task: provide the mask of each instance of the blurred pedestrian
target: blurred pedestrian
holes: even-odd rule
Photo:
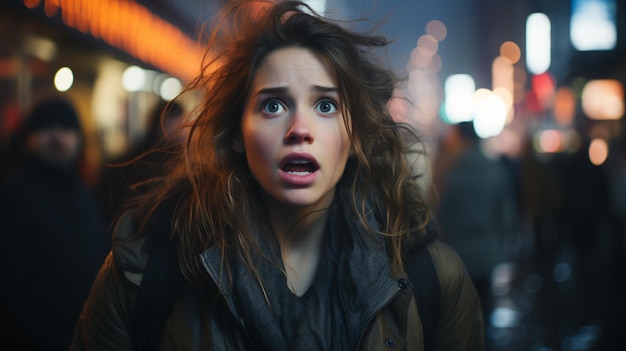
[[[35,105],[24,121],[16,138],[17,152],[20,156],[18,163],[0,189],[0,271],[3,283],[0,295],[2,330],[2,341],[21,350],[68,350],[73,328],[97,271],[110,247],[100,209],[94,196],[81,178],[79,168],[83,147],[83,136],[79,117],[73,105],[67,100],[55,97],[45,99]]]
[[[580,146],[575,152],[556,154],[553,161],[557,174],[560,190],[560,205],[557,212],[559,243],[562,247],[570,247],[578,265],[574,269],[582,274],[584,270],[590,270],[587,274],[597,276],[596,272],[591,267],[604,253],[599,252],[599,240],[606,240],[610,209],[610,196],[615,194],[609,194],[610,185],[605,166],[601,167],[592,163],[589,156],[589,146],[592,140],[586,136],[582,136]]]
[[[567,324],[573,327],[604,317],[604,311],[610,311],[619,305],[599,307],[608,302],[609,292],[598,288],[609,281],[619,279],[611,265],[610,252],[604,250],[605,243],[614,246],[611,242],[610,209],[610,188],[609,180],[606,171],[606,164],[600,166],[592,163],[590,156],[591,137],[581,134],[579,147],[573,152],[555,154],[553,162],[558,177],[560,205],[556,212],[556,232],[558,240],[557,250],[552,261],[554,272],[558,266],[568,267],[568,274],[559,278],[558,283],[566,286],[576,294],[570,294],[570,305],[579,306],[574,314],[569,308],[565,307],[560,311],[559,316],[567,316]]]
[[[465,263],[481,297],[486,317],[493,307],[492,286],[492,271],[497,265],[506,261],[518,222],[518,211],[515,184],[509,172],[500,161],[487,155],[481,145],[481,140],[476,133],[472,122],[463,122],[450,126],[440,157],[445,160],[446,168],[435,167],[438,173],[434,176],[438,202],[434,206],[442,231],[442,238],[457,251]]]

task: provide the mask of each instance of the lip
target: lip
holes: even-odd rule
[[[306,186],[312,184],[315,180],[319,174],[320,166],[316,159],[311,155],[307,153],[301,153],[297,152],[295,153],[291,153],[286,156],[282,158],[279,164],[279,174],[282,181],[289,184],[299,186]],[[288,163],[295,160],[305,160],[310,162],[314,165],[315,169],[313,172],[303,175],[287,172],[283,170],[284,166]]]

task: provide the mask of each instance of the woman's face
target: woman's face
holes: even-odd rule
[[[267,194],[282,204],[289,206],[309,207],[313,210],[327,207],[332,201],[336,185],[343,173],[350,153],[350,143],[340,108],[339,96],[332,71],[322,58],[303,48],[284,48],[271,53],[260,66],[253,80],[242,118],[242,144],[235,145],[235,150],[244,151],[252,174]]]

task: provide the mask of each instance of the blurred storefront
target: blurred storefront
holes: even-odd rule
[[[146,129],[146,119],[151,110],[159,101],[171,99],[179,93],[184,85],[191,80],[200,69],[203,50],[193,31],[193,24],[186,24],[172,12],[166,20],[157,9],[138,2],[117,0],[101,1],[79,0],[56,1],[46,0],[8,0],[0,4],[0,149],[7,150],[12,135],[33,102],[41,96],[51,94],[63,94],[75,104],[80,113],[87,138],[87,176],[91,182],[96,182],[101,164],[124,152],[134,144],[141,142]],[[182,100],[192,105],[195,98],[188,93]]]

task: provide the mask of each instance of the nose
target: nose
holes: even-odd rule
[[[305,143],[312,143],[314,139],[312,131],[312,124],[313,122],[310,115],[300,110],[295,112],[292,117],[290,122],[289,127],[285,135],[285,142],[290,144]]]

